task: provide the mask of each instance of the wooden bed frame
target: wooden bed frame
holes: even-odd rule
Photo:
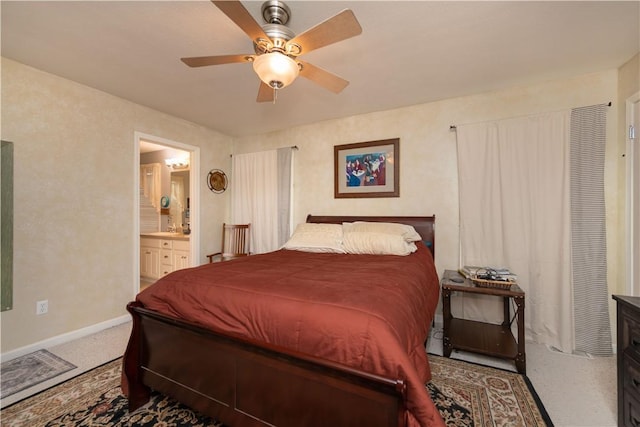
[[[405,425],[405,402],[406,386],[402,379],[385,378],[280,347],[232,335],[213,332],[194,324],[169,317],[141,307],[139,303],[131,302],[127,307],[133,318],[133,328],[125,355],[123,368],[127,378],[129,406],[131,412],[149,401],[151,389],[170,396],[192,408],[231,427],[260,426],[322,427],[335,426],[399,427]],[[309,215],[306,222],[321,223],[337,223],[358,221],[397,222],[412,225],[434,253],[434,233],[435,217],[397,217],[313,216]]]

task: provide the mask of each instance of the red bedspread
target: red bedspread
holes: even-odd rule
[[[408,256],[322,254],[283,250],[177,271],[161,279],[138,295],[137,300],[147,308],[175,317],[197,323],[217,331],[224,331],[286,347],[372,373],[404,380],[408,383],[407,402],[409,426],[440,426],[444,424],[424,385],[431,377],[424,344],[438,302],[439,282],[431,255],[427,248],[419,242],[417,252]]]

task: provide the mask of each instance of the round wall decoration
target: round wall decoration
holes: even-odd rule
[[[208,186],[211,191],[215,193],[221,193],[225,191],[228,184],[228,180],[226,174],[222,171],[218,169],[213,169],[208,173],[207,182]]]

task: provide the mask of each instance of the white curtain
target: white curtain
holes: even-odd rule
[[[292,178],[293,149],[292,147],[278,149],[278,238],[278,247],[284,245],[290,236],[291,232],[291,210]]]
[[[231,195],[232,212],[231,217],[233,223],[251,223],[251,236],[250,249],[252,253],[263,253],[272,251],[281,247],[289,236],[290,198],[290,179],[292,158],[291,153],[291,148],[235,155],[232,162]]]
[[[519,286],[526,292],[525,317],[528,338],[554,347],[564,352],[572,352],[574,339],[572,291],[571,282],[571,222],[569,195],[569,155],[570,111],[475,124],[457,126],[457,138],[459,171],[461,265],[507,267],[517,274]],[[471,318],[492,321],[498,320],[488,313],[502,314],[499,303],[494,299],[477,300],[465,297],[463,311]],[[487,304],[494,305],[487,310]]]
[[[161,186],[161,163],[152,163],[150,164],[144,164],[140,165],[140,186],[143,191],[143,195],[147,197],[157,212],[160,212]]]

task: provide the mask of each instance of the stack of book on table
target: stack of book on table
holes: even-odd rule
[[[466,278],[471,280],[476,286],[491,287],[508,288],[513,284],[517,282],[517,275],[511,272],[508,268],[504,268],[468,266],[464,266],[459,269],[459,273]]]

